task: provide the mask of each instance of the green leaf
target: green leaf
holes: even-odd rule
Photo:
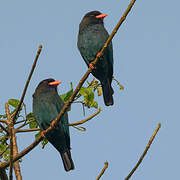
[[[82,96],[83,96],[85,105],[89,108],[90,108],[92,103],[93,103],[94,99],[94,96],[93,87],[86,87],[88,88],[82,87],[79,92]]]
[[[7,147],[5,145],[1,144],[0,145],[0,152],[1,152]]]
[[[71,84],[71,88],[67,93],[60,95],[61,99],[65,102],[70,98],[73,93],[73,86],[71,81],[70,86]]]
[[[99,96],[103,95],[102,94],[102,87],[98,87],[97,90],[98,97]]]
[[[34,120],[35,121],[30,121],[29,126],[29,128],[33,129],[31,128],[37,128],[38,126],[37,122]]]
[[[93,101],[90,106],[96,108],[97,110],[98,106],[98,103],[95,101]]]
[[[35,120],[35,118],[32,112],[31,111],[28,115],[27,113],[26,119],[29,120]]]
[[[5,113],[4,115],[0,115],[0,118],[3,118],[1,117],[6,118],[7,117]]]
[[[19,100],[15,99],[9,99],[8,102],[8,104],[14,107],[15,108],[17,108],[19,103]]]
[[[47,138],[44,138],[41,142],[42,148],[43,150],[45,146],[48,142]],[[40,136],[42,131],[39,131],[35,136],[36,139]]]
[[[41,131],[40,131],[36,134],[35,135],[36,140],[41,134]]]
[[[82,86],[80,90],[79,89],[79,94],[82,94],[80,95],[85,96],[87,94],[85,90],[86,90],[86,88]]]
[[[91,83],[91,85],[95,87],[96,86],[98,85],[98,81],[94,79],[93,80]]]
[[[7,150],[3,153],[3,158],[6,162],[7,161],[10,159],[10,150],[9,149]]]
[[[3,134],[0,136],[0,143],[5,144],[6,144],[9,138],[7,135]]]
[[[43,150],[45,146],[48,142],[47,138],[44,138],[42,141],[42,148]]]
[[[0,156],[0,160],[2,158],[6,161],[10,160],[9,159],[10,150],[8,149],[2,154],[4,155]],[[7,145],[0,144],[0,153],[6,149]]]

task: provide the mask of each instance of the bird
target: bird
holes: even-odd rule
[[[46,137],[50,143],[54,146],[59,153],[60,153],[64,167],[65,171],[69,171],[74,169],[74,165],[73,161],[71,157],[70,146],[70,135],[68,123],[68,115],[66,111],[63,116],[61,118],[59,123],[49,132],[44,131],[49,127],[49,126],[53,124],[53,121],[57,116],[60,112],[64,104],[57,91],[57,87],[60,83],[60,81],[55,81],[54,79],[50,78],[44,80],[40,82],[36,89],[34,94],[33,95],[33,112],[35,119],[43,133],[41,134]]]
[[[77,45],[81,55],[88,67],[92,68],[92,73],[101,83],[103,94],[104,102],[106,106],[109,106],[114,104],[113,97],[114,96],[112,96],[114,92],[112,87],[111,84],[113,76],[113,51],[112,42],[109,43],[102,56],[99,56],[99,52],[105,43],[109,36],[109,35],[106,29],[105,29],[103,20],[107,15],[102,13],[98,11],[92,11],[85,14],[85,15],[79,25],[79,29]],[[100,58],[96,65],[95,66],[91,63],[96,57],[97,56]]]

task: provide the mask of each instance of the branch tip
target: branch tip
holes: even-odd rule
[[[134,167],[125,179],[125,180],[129,180],[130,178],[139,166],[147,153],[147,152],[149,149],[153,141],[161,126],[161,123],[159,123],[153,134],[150,139],[143,153]]]

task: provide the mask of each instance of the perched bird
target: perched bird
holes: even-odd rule
[[[92,67],[92,74],[101,82],[103,93],[104,102],[106,106],[113,105],[113,96],[112,96],[114,92],[111,86],[111,84],[113,76],[113,52],[112,43],[111,41],[101,57],[98,58],[100,58],[94,68],[92,63],[91,62],[96,58],[94,57],[99,56],[99,52],[108,38],[110,36],[109,35],[104,26],[103,18],[107,16],[108,15],[102,13],[98,11],[91,11],[84,16],[80,24],[79,25],[79,29],[78,40],[77,45],[81,55],[83,58],[88,67]]]
[[[57,87],[60,82],[61,81],[56,81],[53,79],[46,79],[42,81],[41,81],[37,87],[34,94],[33,95],[33,113],[38,124],[41,130],[46,130],[52,123],[52,122],[57,116],[61,110],[64,104],[62,100],[59,96],[57,92]],[[62,117],[59,122],[57,126],[52,129],[52,131],[46,133],[45,136],[48,140],[57,150],[60,154],[62,159],[65,170],[68,171],[74,169],[74,165],[73,161],[71,157],[70,146],[70,136],[68,122],[68,116],[67,111]]]

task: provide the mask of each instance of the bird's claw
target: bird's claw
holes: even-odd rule
[[[100,52],[98,52],[96,56],[99,58],[101,57]]]
[[[44,137],[45,137],[46,132],[47,134],[46,130],[44,130],[41,132],[41,136]]]
[[[92,62],[91,64],[90,62],[89,67],[90,68],[93,70],[95,68]]]

